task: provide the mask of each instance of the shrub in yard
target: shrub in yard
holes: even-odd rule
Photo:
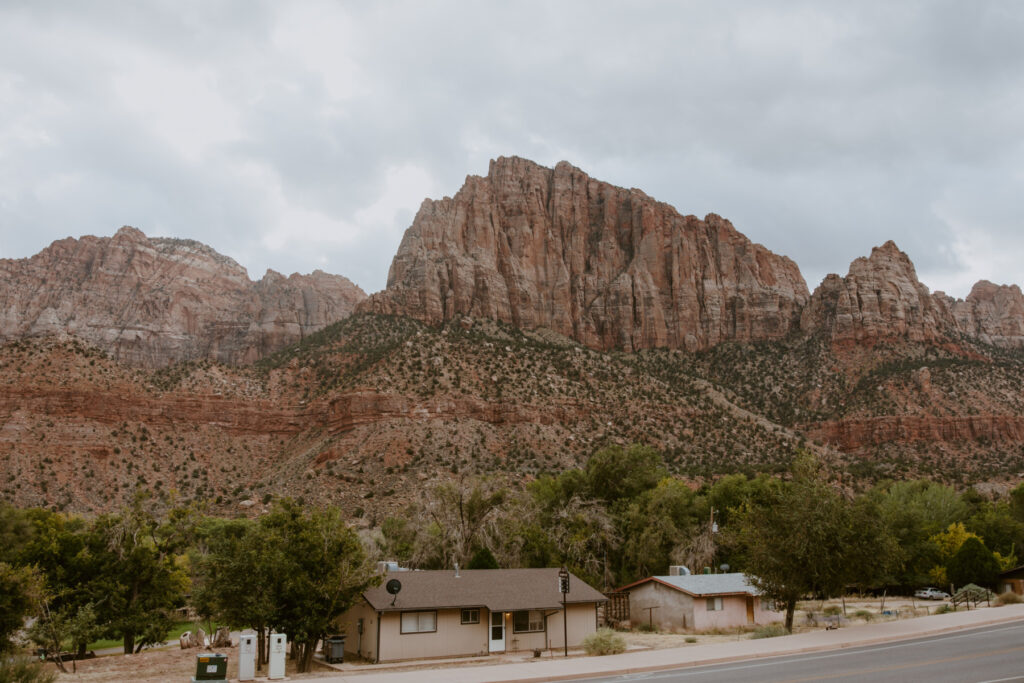
[[[586,636],[583,642],[583,647],[588,655],[605,655],[623,653],[626,649],[626,641],[621,635],[608,628],[602,628],[593,633]]]
[[[0,683],[53,683],[57,677],[57,671],[51,666],[47,667],[42,662],[27,657],[17,656],[9,658],[5,655],[0,655]]]
[[[823,614],[827,616],[836,616],[841,614],[842,610],[840,606],[834,605],[828,605],[823,610]]]
[[[686,637],[685,638],[685,642],[688,643],[696,643],[698,639],[694,636],[688,636]]]
[[[872,621],[876,615],[868,610],[862,609],[858,610],[854,613],[854,617],[863,619],[867,622]]]
[[[998,604],[1002,605],[1011,604],[1018,604],[1022,602],[1021,596],[1011,591],[1006,591],[998,596],[997,599]]]
[[[658,631],[657,627],[650,623],[645,622],[637,625],[636,630],[640,632],[652,633]]]
[[[942,604],[936,609],[935,614],[943,614],[954,611],[952,606],[949,604]]]
[[[788,634],[784,626],[780,624],[769,624],[756,629],[751,636],[752,639],[756,639],[776,637],[786,635]]]

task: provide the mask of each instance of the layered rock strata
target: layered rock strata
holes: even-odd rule
[[[931,293],[919,280],[909,257],[892,240],[872,250],[870,257],[854,259],[846,276],[828,275],[814,293],[801,315],[801,327],[808,335],[823,330],[833,341],[858,343],[890,338],[899,338],[927,342],[955,340],[962,335],[998,346],[1007,347],[1024,347],[1024,298],[1018,286],[998,286],[986,281],[978,282],[965,300],[957,300],[940,292]]]
[[[344,277],[316,271],[312,274],[284,276],[270,270],[258,283],[250,280],[241,265],[206,246],[190,240],[148,238],[136,228],[124,227],[111,238],[87,237],[57,241],[30,259],[0,260],[0,341],[58,334],[74,335],[96,345],[120,360],[142,367],[162,367],[182,360],[209,359],[232,364],[252,362],[350,314],[366,294]]]
[[[796,328],[809,291],[795,263],[745,238],[726,220],[712,213],[703,220],[681,214],[636,189],[622,189],[593,179],[564,161],[551,170],[519,157],[492,160],[487,177],[471,177],[453,198],[424,202],[403,240],[389,272],[387,289],[360,305],[361,310],[406,315],[434,324],[466,315],[500,320],[524,328],[546,327],[594,348],[633,350],[658,347],[704,349],[724,341],[751,341],[781,338]]]

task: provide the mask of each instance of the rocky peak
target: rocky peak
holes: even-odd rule
[[[916,341],[937,341],[961,334],[1000,346],[1024,346],[1024,299],[1018,286],[998,286],[986,281],[977,282],[966,300],[956,300],[940,292],[932,293],[918,280],[915,268],[907,255],[890,240],[881,246],[873,248],[870,257],[853,260],[846,278],[833,274],[827,276],[813,294],[801,317],[801,327],[808,334],[823,329],[835,341],[863,341],[890,338],[904,338]]]
[[[196,241],[170,238],[149,238],[137,228],[124,226],[111,238],[86,237],[59,240],[29,259],[0,259],[0,340],[68,333],[81,337],[126,362],[154,368],[182,360],[211,359],[229,363],[251,362],[350,314],[365,293],[344,277],[322,274],[266,277],[255,284],[237,262]]]
[[[658,347],[702,349],[727,340],[747,341],[780,338],[795,328],[809,292],[796,264],[743,237],[727,220],[710,213],[704,220],[684,215],[641,192],[599,182],[565,161],[550,169],[519,157],[501,157],[491,162],[487,177],[470,176],[455,197],[424,202],[403,240],[389,272],[387,289],[361,304],[363,310],[406,315],[434,324],[466,315],[496,319],[527,328],[546,327],[595,348],[640,349]]]

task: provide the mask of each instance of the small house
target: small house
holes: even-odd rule
[[[1018,595],[1024,595],[1024,564],[998,574],[997,585],[997,592],[1001,593],[1012,592]]]
[[[606,600],[602,594],[571,573],[564,611],[558,568],[534,569],[446,570],[387,572],[381,585],[364,592],[361,600],[340,618],[346,636],[345,651],[375,662],[476,655],[512,651],[523,651],[564,647],[566,633],[569,647],[579,647],[585,637],[597,629],[598,605]],[[396,579],[400,585],[390,584],[394,593],[388,592],[388,584]]]
[[[661,630],[704,630],[752,625],[761,625],[781,621],[784,617],[783,613],[775,610],[770,601],[763,599],[746,575],[740,573],[670,576],[652,576],[622,587],[618,591],[628,591],[630,615],[633,624],[649,623]]]

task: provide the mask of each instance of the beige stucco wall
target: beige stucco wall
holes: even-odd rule
[[[746,596],[722,596],[723,610],[707,611],[707,598],[691,596],[681,591],[657,582],[652,581],[630,589],[630,621],[635,625],[651,622],[660,630],[666,631],[693,630],[699,631],[720,628],[731,628],[748,625]],[[785,614],[762,609],[760,597],[754,597],[754,624],[762,625],[782,620]]]
[[[695,598],[693,618],[695,630],[709,630],[719,628],[732,628],[740,626],[750,625],[747,610],[747,596],[722,596],[723,610],[707,611],[707,598]],[[753,599],[754,615],[753,625],[762,625],[778,621],[785,616],[781,613],[762,609],[762,599],[754,595]]]
[[[380,641],[380,662],[389,661],[450,656],[463,656],[488,654],[487,610],[481,609],[480,624],[461,625],[461,609],[437,610],[436,631],[427,633],[401,633],[401,617],[399,612],[384,612],[381,616]]]
[[[687,594],[654,581],[651,581],[631,589],[629,593],[630,609],[630,621],[634,625],[651,623],[663,631],[673,631],[694,628],[694,600]]]
[[[365,601],[361,601],[342,615],[339,621],[340,632],[346,635],[345,645],[346,659],[353,654],[370,661],[375,661],[377,650],[377,614]],[[357,625],[359,617],[364,619],[363,631],[361,638],[357,631]]]
[[[481,655],[488,654],[490,613],[485,609],[480,610],[480,624],[461,625],[461,610],[438,610],[435,632],[404,634],[400,632],[401,617],[399,612],[385,612],[380,614],[380,648],[378,661],[377,630],[377,613],[364,603],[354,607],[344,614],[339,622],[340,629],[346,634],[345,651],[351,655],[358,655],[366,660],[382,662],[426,658]],[[563,648],[563,626],[561,610],[548,610],[547,631],[514,633],[511,612],[505,614],[506,632],[505,646],[507,651],[555,648]],[[580,646],[584,638],[598,629],[595,603],[568,605],[568,639],[570,648]],[[357,634],[357,621],[360,617],[364,619],[364,629],[361,645]]]

